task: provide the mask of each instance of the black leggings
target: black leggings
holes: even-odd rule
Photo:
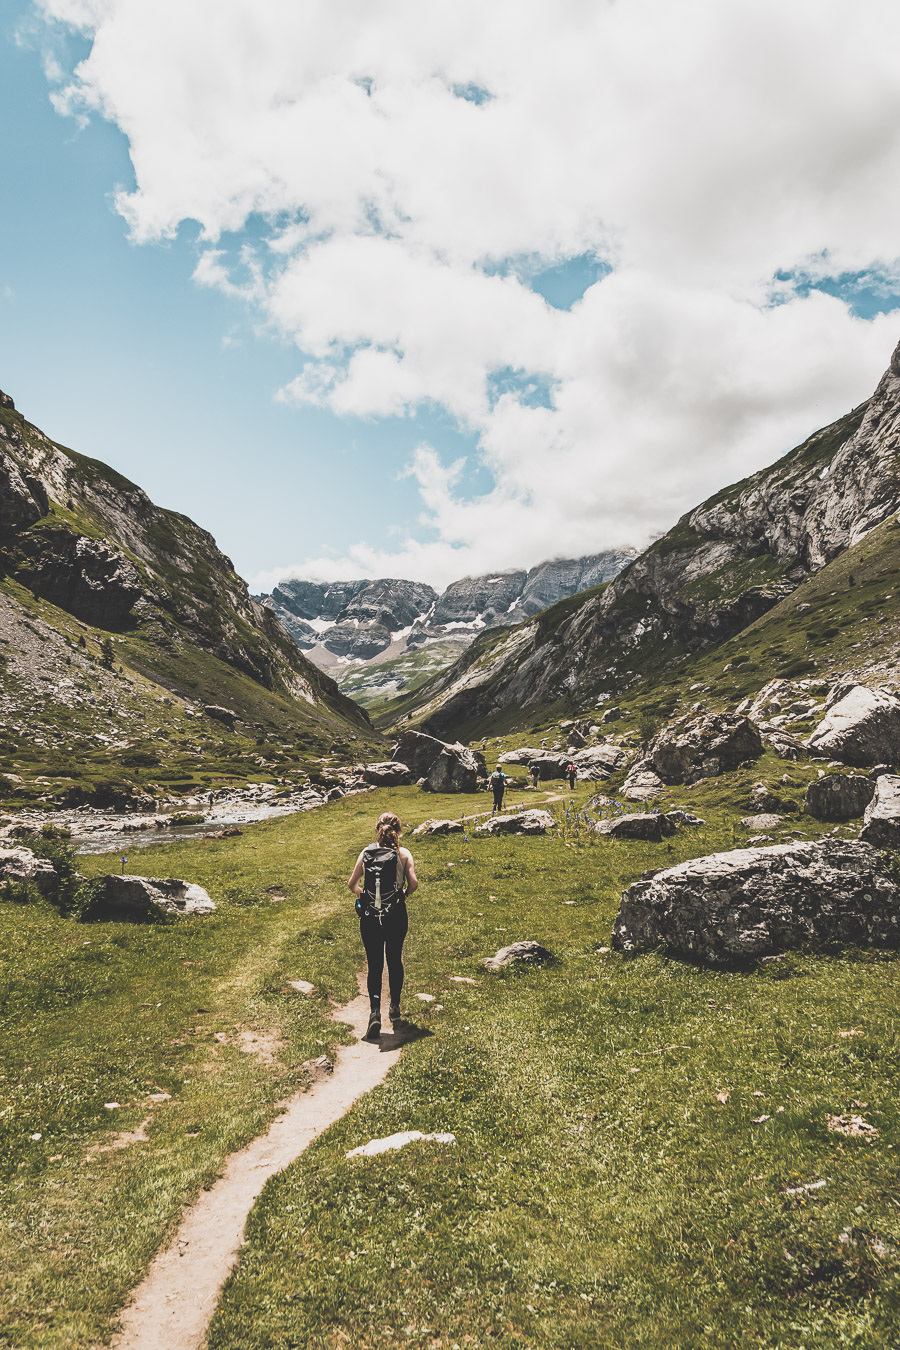
[[[367,957],[367,988],[370,1000],[380,1000],[385,957],[387,961],[391,1004],[399,1006],[404,980],[404,969],[402,961],[402,948],[408,929],[408,913],[405,903],[399,902],[381,921],[373,916],[360,916],[360,930]]]

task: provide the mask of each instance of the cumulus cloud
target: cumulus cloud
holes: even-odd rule
[[[130,143],[136,185],[116,200],[138,243],[171,237],[185,219],[198,222],[203,242],[195,278],[251,305],[298,350],[298,372],[279,394],[284,401],[370,418],[404,416],[422,405],[439,405],[473,436],[494,485],[479,497],[466,496],[459,471],[423,446],[412,464],[423,512],[408,538],[363,541],[340,559],[306,560],[321,575],[395,574],[445,581],[462,574],[645,540],[717,486],[762,465],[869,393],[897,338],[894,317],[857,318],[846,301],[814,289],[825,278],[863,275],[869,290],[896,288],[900,207],[900,12],[891,0],[680,0],[631,0],[594,5],[580,0],[458,0],[451,6],[428,0],[191,0],[39,0],[48,21],[76,27],[93,38],[89,57],[57,84],[56,105],[76,115],[100,113],[120,126]],[[604,273],[568,311],[554,308],[529,284],[542,269],[586,256],[604,263]],[[254,243],[231,244],[252,221]]]

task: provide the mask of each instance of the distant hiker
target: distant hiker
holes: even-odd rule
[[[492,816],[496,810],[498,811],[502,809],[503,798],[507,782],[506,776],[498,765],[494,772],[491,776],[489,781],[493,796]]]
[[[540,774],[540,767],[537,761],[532,761],[529,765],[529,773],[532,779],[532,786],[536,789],[538,785]]]
[[[570,762],[566,765],[565,773],[569,781],[570,790],[573,790],[575,785],[577,769],[574,763]]]
[[[376,823],[376,842],[362,849],[347,885],[355,896],[361,935],[367,958],[367,987],[370,1004],[370,1014],[365,1040],[377,1040],[381,1031],[381,992],[385,958],[387,962],[390,996],[389,1017],[393,1025],[401,1019],[400,1003],[404,978],[402,948],[408,929],[408,916],[405,899],[418,888],[413,858],[408,849],[400,847],[401,821],[392,812],[384,812]]]

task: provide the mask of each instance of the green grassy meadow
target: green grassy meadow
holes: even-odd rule
[[[626,958],[606,949],[621,889],[645,870],[742,842],[741,805],[752,781],[789,772],[795,798],[811,768],[766,758],[754,768],[669,795],[707,821],[660,844],[586,839],[558,802],[560,838],[412,840],[422,889],[411,901],[404,1009],[421,1030],[387,1080],[267,1186],[248,1223],[248,1241],[209,1332],[211,1350],[285,1350],[289,1347],[677,1347],[894,1347],[900,1294],[900,1211],[896,1181],[900,1123],[896,1089],[900,996],[897,955],[872,951],[796,954],[738,971],[709,971],[655,954]],[[132,851],[130,871],[183,876],[207,887],[220,908],[213,918],[151,925],[79,924],[44,904],[2,903],[2,1152],[4,1225],[0,1237],[0,1345],[18,1350],[82,1350],[110,1341],[116,1314],[189,1201],[215,1177],[225,1156],[265,1128],[283,1099],[310,1079],[305,1066],[342,1036],[326,1012],[354,995],[363,952],[345,880],[377,814],[390,805],[407,823],[486,808],[487,797],[428,797],[411,788],[349,798],[321,810],[245,828],[243,836]],[[479,960],[517,938],[536,938],[554,953],[547,968],[488,974]],[[456,1147],[416,1143],[395,1154],[347,1161],[347,1149],[404,1128],[455,1133]],[[825,1116],[857,1110],[880,1131],[875,1143],[829,1133]],[[93,1151],[145,1122],[146,1140],[106,1152]],[[782,829],[814,836],[825,827],[793,815]],[[114,858],[81,858],[85,874],[112,870]],[[309,999],[289,988],[296,977],[316,984]]]

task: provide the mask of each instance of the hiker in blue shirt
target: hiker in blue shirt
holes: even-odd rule
[[[498,764],[489,781],[493,796],[493,800],[492,815],[502,809],[503,798],[507,782],[506,776]]]

